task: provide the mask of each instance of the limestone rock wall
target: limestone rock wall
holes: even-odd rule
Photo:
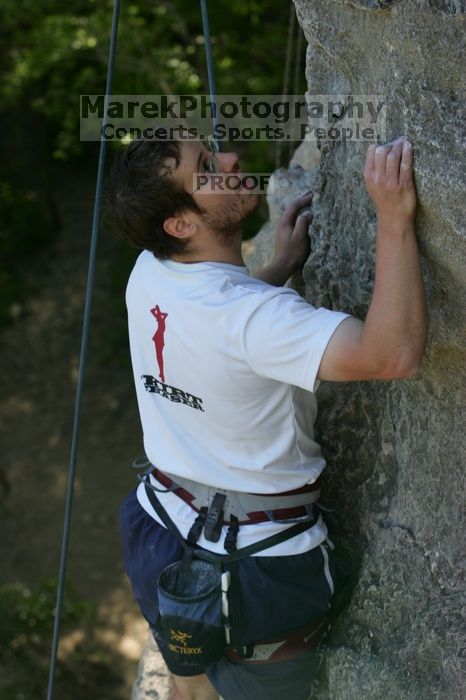
[[[357,0],[293,0],[308,43],[306,74],[309,94],[382,94],[388,97],[387,141],[405,133],[415,146],[415,180],[419,197],[417,228],[429,306],[429,341],[421,372],[413,379],[393,382],[323,383],[319,390],[318,435],[328,462],[326,489],[340,500],[340,510],[329,519],[361,560],[358,579],[350,606],[327,641],[326,677],[331,700],[466,698],[465,659],[465,532],[464,501],[466,364],[464,340],[466,293],[464,102],[465,88],[464,50],[465,44],[464,3],[435,0],[402,0],[393,3]],[[375,217],[362,177],[367,143],[322,144],[310,236],[313,250],[304,270],[304,294],[310,302],[365,317],[373,288],[374,268]],[[315,150],[314,143],[300,147]]]

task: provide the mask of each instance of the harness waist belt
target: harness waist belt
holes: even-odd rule
[[[154,467],[150,474],[157,481],[185,501],[192,509],[198,513],[204,508],[209,509],[216,495],[220,494],[226,497],[223,503],[222,525],[230,525],[231,516],[238,520],[238,524],[250,524],[269,521],[292,522],[296,519],[314,517],[313,505],[320,499],[320,477],[313,483],[291,491],[274,494],[257,494],[232,491],[210,486],[182,477],[163,472]]]

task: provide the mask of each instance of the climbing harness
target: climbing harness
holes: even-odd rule
[[[162,491],[168,490],[173,492],[188,504],[195,512],[200,513],[203,508],[207,509],[205,529],[206,539],[218,542],[221,526],[229,524],[231,516],[235,517],[240,525],[244,525],[270,521],[283,523],[298,522],[305,518],[314,518],[314,506],[321,497],[320,478],[313,483],[285,493],[265,494],[244,493],[213,487],[182,477],[162,472],[151,465],[148,471],[138,477],[146,481],[148,475],[153,477],[151,484],[152,488],[157,491],[154,480],[166,488]],[[215,533],[216,537],[211,536]]]
[[[323,619],[313,622],[287,639],[273,642],[247,642],[244,638],[243,613],[237,564],[239,560],[283,542],[314,526],[319,518],[316,514],[292,521],[292,525],[275,534],[243,548],[237,549],[238,519],[231,511],[229,525],[224,544],[226,555],[217,554],[196,546],[203,528],[207,539],[219,541],[223,519],[223,511],[217,500],[217,495],[226,495],[217,490],[208,507],[201,507],[186,541],[156,495],[163,491],[152,484],[150,479],[151,469],[139,476],[144,485],[147,497],[157,515],[168,530],[180,543],[184,552],[182,560],[171,565],[162,571],[157,582],[159,613],[154,630],[155,635],[163,645],[168,656],[178,663],[184,665],[206,665],[218,661],[226,652],[227,646],[232,659],[264,661],[264,648],[274,643],[273,651],[286,646],[285,654],[292,655],[303,641],[307,638],[307,645],[321,636],[317,633],[324,627]],[[173,483],[165,492],[175,491],[179,484]],[[209,531],[209,518],[212,512],[211,526]],[[257,497],[263,503],[261,496],[250,494]],[[291,520],[284,520],[285,525]]]

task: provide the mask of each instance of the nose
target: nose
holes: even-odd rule
[[[219,163],[223,172],[239,172],[239,161],[238,154],[231,152],[219,152],[216,157]]]

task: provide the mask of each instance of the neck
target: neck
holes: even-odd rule
[[[219,234],[207,237],[201,241],[198,240],[195,249],[192,245],[183,253],[172,257],[172,260],[186,264],[200,262],[222,262],[240,266],[244,266],[244,262],[241,249],[241,237],[242,231],[239,229],[233,233],[225,234]]]

